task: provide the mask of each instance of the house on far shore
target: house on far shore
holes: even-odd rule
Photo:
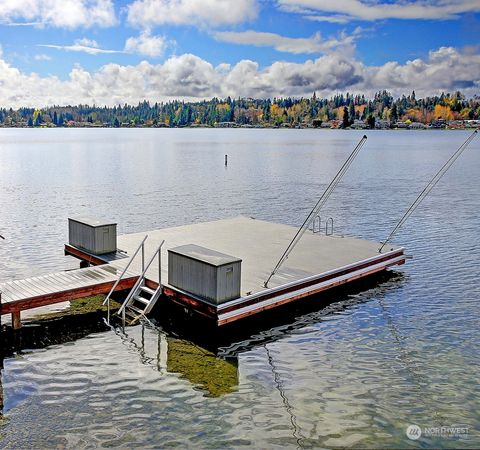
[[[476,128],[480,129],[480,119],[471,119],[469,120],[465,120],[464,122],[464,126],[467,128]]]
[[[390,121],[382,119],[379,119],[375,121],[375,128],[378,129],[389,129],[390,127]]]
[[[353,123],[353,124],[350,125],[350,128],[355,129],[363,129],[367,128],[367,126],[365,122],[363,120],[355,119]]]
[[[426,125],[420,122],[413,122],[409,124],[409,128],[412,129],[425,129],[427,128]]]
[[[234,122],[228,121],[224,121],[226,122],[220,122],[215,124],[215,127],[222,128],[232,128],[237,127],[237,124]]]
[[[436,119],[431,122],[429,127],[432,128],[438,129],[445,128],[447,124],[445,119]]]

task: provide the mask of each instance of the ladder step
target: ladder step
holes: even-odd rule
[[[146,286],[140,286],[140,289],[143,291],[148,293],[153,296],[155,293],[155,291],[151,289]]]
[[[138,301],[146,305],[148,305],[150,302],[151,301],[139,295],[134,295],[133,298]]]
[[[128,309],[132,310],[138,313],[139,314],[143,315],[144,313],[144,311],[134,306],[130,305],[128,305]]]
[[[140,319],[141,315],[138,315],[134,317],[129,321],[128,325],[133,325]]]
[[[125,311],[125,315],[130,318],[136,317],[136,314],[133,312],[128,310],[130,309],[126,308]]]

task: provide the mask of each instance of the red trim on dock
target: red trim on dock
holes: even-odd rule
[[[73,256],[77,258],[87,262],[93,265],[101,265],[107,262],[98,257],[83,251],[80,249],[72,246],[68,244],[65,244],[64,251],[65,256]]]
[[[383,265],[373,264],[371,270],[359,269],[356,274],[346,277],[340,275],[326,285],[320,281],[312,287],[311,283],[306,286],[298,285],[297,290],[284,293],[279,292],[274,296],[264,296],[261,302],[256,302],[255,304],[271,301],[269,303],[261,305],[256,308],[249,309],[239,314],[231,314],[230,317],[222,318],[222,315],[228,315],[222,310],[217,317],[217,325],[221,326],[257,313],[270,309],[307,297],[314,295],[327,290],[368,276],[382,271],[392,265],[403,264],[405,259],[398,262],[393,261]],[[249,307],[241,303],[236,309],[228,311],[231,313]],[[295,294],[290,296],[284,297],[289,294]]]
[[[101,294],[107,294],[113,286],[115,282],[113,281],[98,284],[81,288],[76,288],[53,293],[51,294],[40,295],[19,300],[3,303],[0,304],[0,315],[2,315],[26,310],[72,300],[84,297],[88,297]],[[116,291],[131,289],[134,285],[138,278],[139,277],[129,277],[131,278],[122,279],[118,285]]]
[[[264,295],[260,295],[250,299],[246,297],[244,302],[240,303],[242,307],[247,306],[264,301],[265,300],[276,297],[279,295],[292,292],[293,293],[305,287],[312,286],[325,281],[333,280],[344,275],[373,265],[372,263],[377,264],[382,262],[391,260],[399,256],[403,256],[403,250],[400,250],[394,253],[375,260],[372,262],[366,262],[344,269],[340,268],[339,270],[333,271],[326,274],[320,274],[316,277],[309,278],[308,281],[300,281],[284,289],[280,286],[273,292],[266,291]],[[228,304],[224,305],[220,305],[218,309],[223,313],[226,313],[233,310],[238,309],[237,305],[228,306]]]

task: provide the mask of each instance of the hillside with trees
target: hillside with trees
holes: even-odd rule
[[[126,104],[112,107],[90,105],[64,106],[54,106],[41,109],[23,108],[17,110],[0,108],[0,126],[9,127],[176,127],[203,126],[248,126],[271,127],[316,127],[330,125],[335,128],[348,128],[359,124],[365,128],[374,128],[381,124],[383,128],[394,127],[401,123],[432,124],[467,121],[476,121],[480,119],[480,96],[466,99],[461,92],[417,99],[415,93],[395,99],[388,91],[377,92],[372,99],[367,99],[364,95],[344,94],[335,95],[329,99],[317,98],[314,92],[311,98],[235,99],[230,98],[222,99],[214,98],[208,101],[191,102],[175,101],[151,104],[148,100],[134,106]]]

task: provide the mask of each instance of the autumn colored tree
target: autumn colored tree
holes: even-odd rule
[[[434,108],[434,114],[436,119],[451,120],[453,120],[453,114],[449,106],[444,106],[440,104],[436,104]]]

